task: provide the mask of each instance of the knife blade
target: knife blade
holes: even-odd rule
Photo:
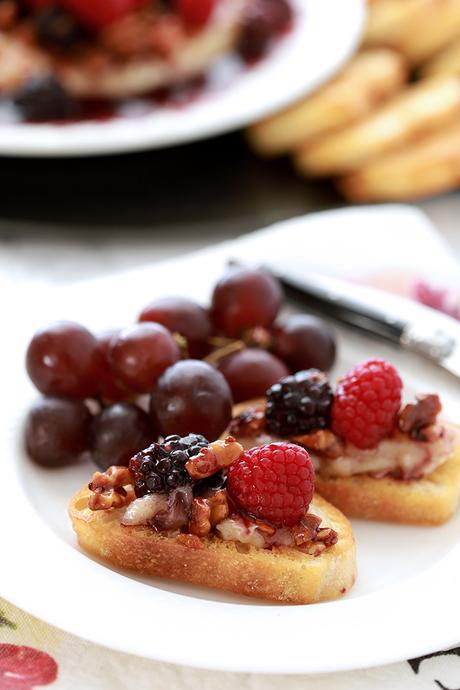
[[[319,274],[306,273],[300,266],[284,266],[275,262],[263,263],[263,268],[278,278],[283,286],[287,297],[300,301],[314,311],[373,336],[377,336],[395,344],[404,349],[426,358],[460,379],[460,322],[440,312],[408,299],[378,289],[332,277]]]

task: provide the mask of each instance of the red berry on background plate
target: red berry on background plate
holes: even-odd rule
[[[297,523],[306,513],[314,495],[314,469],[309,455],[306,450],[294,444],[282,442],[265,445],[248,450],[235,462],[229,468],[227,480],[228,491],[237,504],[246,511],[257,518],[268,521],[277,527],[291,526]]]
[[[378,443],[391,433],[395,426],[397,415],[401,405],[402,381],[396,369],[389,362],[379,359],[373,359],[358,364],[339,381],[335,395],[332,410],[332,428],[335,433],[362,450],[376,447]]]
[[[184,22],[194,27],[200,27],[205,25],[210,18],[216,4],[216,0],[175,0],[175,9]]]
[[[129,13],[147,4],[149,0],[59,0],[59,4],[74,14],[82,23],[90,28],[98,30],[120,19]]]
[[[238,402],[264,396],[270,387],[288,375],[289,371],[284,363],[273,355],[266,351],[254,348],[247,348],[226,357],[220,361],[218,367],[225,377],[232,390],[234,401]]]
[[[34,687],[48,685],[56,680],[58,671],[58,666],[54,659],[47,653],[31,647],[12,644],[0,644],[0,687],[3,690],[30,690]]]
[[[216,284],[212,297],[211,315],[215,326],[218,331],[230,337],[239,337],[245,330],[258,326],[269,328],[276,317],[281,306],[282,296],[281,288],[277,280],[270,275],[259,270],[249,268],[231,267]]]
[[[91,397],[97,393],[98,385],[98,376],[101,365],[101,355],[96,338],[85,327],[72,322],[62,321],[40,330],[34,335],[29,345],[26,356],[26,365],[29,376],[37,388],[45,395],[66,396],[80,398]]]
[[[170,366],[180,359],[180,350],[170,332],[161,325],[156,323],[142,323],[124,329],[111,341],[109,349],[109,359],[112,370],[119,381],[128,389],[140,393],[150,393],[161,374]]]

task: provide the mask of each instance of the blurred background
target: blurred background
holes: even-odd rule
[[[456,220],[460,205],[457,188],[460,183],[460,0],[368,0],[364,31],[352,58],[327,83],[289,107],[250,128],[197,142],[145,152],[75,158],[1,157],[0,272],[18,282],[67,282],[155,261],[233,237],[295,215],[357,203],[408,201],[424,209],[459,254],[460,250]],[[3,8],[10,0],[0,0]]]

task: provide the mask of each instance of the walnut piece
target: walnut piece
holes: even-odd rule
[[[205,478],[211,476],[221,469],[230,465],[241,456],[243,452],[243,448],[232,436],[228,436],[225,440],[217,440],[201,450],[197,455],[193,457],[186,463],[185,467],[190,476],[196,480]]]
[[[231,421],[229,430],[232,435],[245,437],[246,436],[256,436],[265,430],[265,409],[260,406],[256,407],[250,407],[234,418]]]
[[[200,537],[208,535],[211,530],[211,523],[210,519],[211,515],[211,509],[207,500],[203,498],[193,498],[191,509],[191,516],[188,527],[189,533]]]
[[[95,472],[91,481],[87,487],[94,493],[89,497],[88,505],[91,510],[107,510],[111,508],[119,508],[127,505],[133,501],[135,497],[133,485],[134,481],[131,471],[126,467],[113,465],[104,472]]]
[[[227,498],[227,494],[225,490],[221,490],[216,492],[207,499],[211,510],[210,518],[211,526],[215,526],[228,517],[229,513],[229,507]]]
[[[312,433],[294,436],[292,441],[308,449],[322,453],[330,458],[336,458],[343,454],[344,450],[344,445],[341,439],[329,430],[318,430]]]
[[[404,433],[407,433],[416,440],[425,441],[432,441],[439,437],[441,430],[436,424],[436,419],[442,408],[439,396],[435,394],[424,394],[416,396],[416,403],[409,403],[401,410],[398,420],[398,429]]]

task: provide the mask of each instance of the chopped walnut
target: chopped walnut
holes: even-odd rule
[[[176,542],[188,548],[195,549],[203,549],[204,545],[202,541],[198,536],[192,534],[188,534],[180,533],[176,538]]]
[[[297,547],[304,551],[310,555],[317,556],[321,554],[325,549],[337,543],[338,537],[337,533],[331,528],[318,528],[321,523],[321,519],[314,515],[307,514],[298,525],[294,526],[291,530]]]
[[[294,436],[292,441],[306,448],[322,453],[330,458],[336,458],[343,454],[344,450],[344,445],[341,439],[329,430],[318,430],[312,433]]]
[[[232,436],[228,436],[225,440],[218,440],[203,449],[186,463],[185,467],[190,476],[195,480],[205,478],[211,476],[221,469],[230,465],[241,456],[243,452],[243,448]]]
[[[261,520],[256,518],[254,521],[257,526],[257,529],[265,536],[272,536],[276,533],[276,528],[269,524]]]
[[[129,504],[135,498],[132,473],[127,467],[119,466],[111,466],[104,472],[95,472],[91,481],[87,487],[93,492],[89,499],[88,505],[91,510],[107,510],[111,508],[119,508]]]
[[[263,407],[252,407],[247,409],[239,415],[232,419],[229,430],[232,435],[239,436],[255,436],[265,430],[265,411]]]
[[[211,515],[211,509],[207,500],[203,498],[194,498],[191,507],[191,516],[188,527],[189,533],[200,537],[208,535],[211,530],[211,523],[210,519]]]
[[[213,494],[207,499],[211,510],[210,518],[211,526],[213,527],[229,516],[229,507],[227,498],[227,494],[225,490],[220,490]]]
[[[431,441],[439,438],[441,430],[436,424],[436,419],[442,408],[439,396],[435,394],[425,394],[416,396],[416,403],[409,403],[401,410],[398,420],[398,427],[400,431],[407,433],[416,440],[425,441]]]

